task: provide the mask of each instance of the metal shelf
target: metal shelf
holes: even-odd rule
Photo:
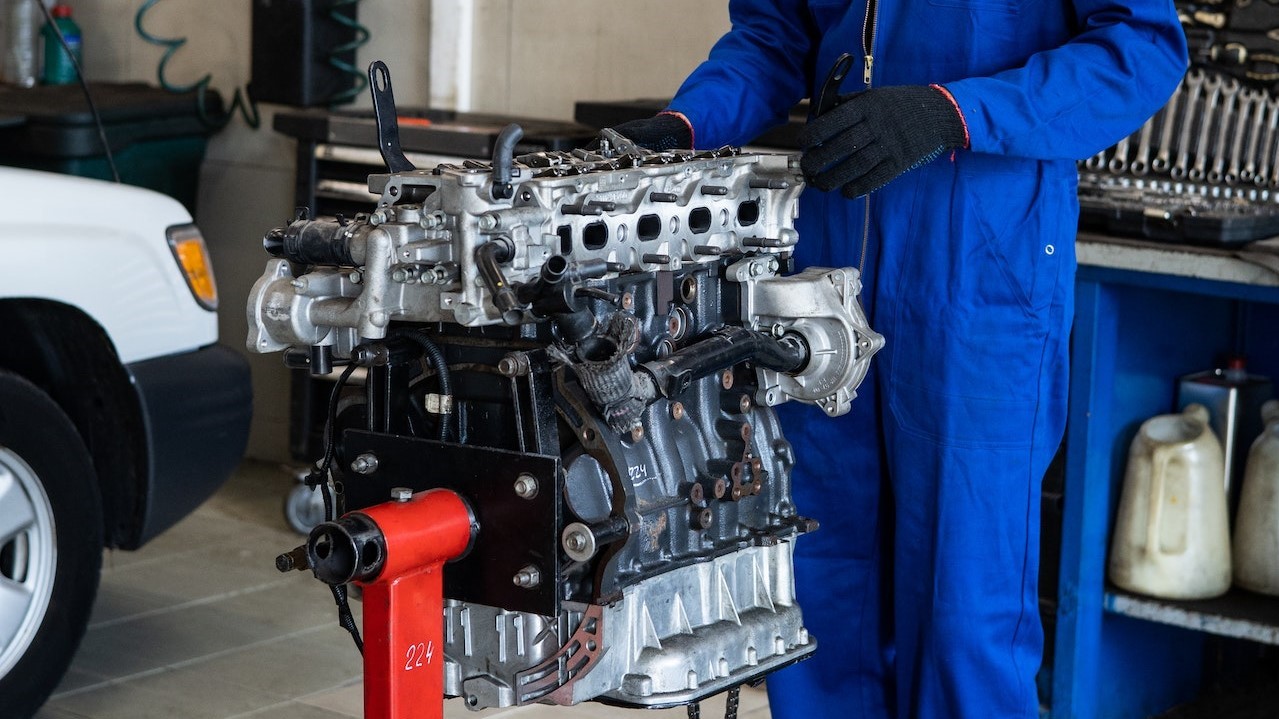
[[[1134,594],[1108,585],[1103,601],[1103,609],[1108,612],[1217,635],[1243,639],[1273,645],[1279,645],[1279,599],[1234,588],[1224,596],[1205,600],[1183,601],[1159,599]]]

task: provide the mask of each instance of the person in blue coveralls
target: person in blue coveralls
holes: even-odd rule
[[[681,87],[665,114],[615,127],[622,135],[653,149],[743,144],[780,122],[801,98],[816,97],[836,58],[847,51],[857,57],[835,105],[809,121],[802,135],[802,169],[810,183],[800,202],[797,266],[862,267],[863,300],[874,328],[887,340],[848,415],[832,420],[810,407],[780,407],[797,461],[793,485],[799,512],[820,519],[821,530],[796,543],[796,581],[807,624],[820,644],[815,656],[768,678],[771,712],[776,719],[951,717],[985,719],[1038,717],[1035,681],[1044,642],[1037,601],[1040,483],[1064,433],[1077,214],[1075,159],[1091,156],[1136,129],[1167,100],[1187,67],[1187,47],[1171,0],[731,0],[731,29]]]

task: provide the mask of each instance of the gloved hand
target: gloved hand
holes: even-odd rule
[[[655,151],[664,151],[676,149],[691,149],[693,145],[693,134],[691,126],[681,114],[670,112],[662,112],[651,118],[629,121],[613,127],[615,131],[644,148]]]
[[[799,138],[804,149],[800,167],[811,184],[824,192],[841,186],[843,196],[854,198],[878,189],[904,172],[929,162],[947,150],[968,146],[968,136],[964,118],[947,92],[937,86],[898,86],[872,89],[840,97],[838,104],[825,113],[810,120]]]

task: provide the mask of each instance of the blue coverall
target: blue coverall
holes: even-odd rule
[[[797,541],[797,594],[819,648],[814,658],[769,677],[772,715],[779,719],[914,717],[1037,717],[1036,678],[1044,642],[1037,601],[1040,483],[1064,433],[1067,390],[1067,346],[1073,311],[1076,159],[1090,156],[1137,128],[1166,101],[1187,67],[1186,44],[1171,0],[880,0],[872,13],[864,0],[732,0],[732,28],[682,86],[670,107],[688,117],[697,148],[744,143],[785,118],[789,107],[813,93],[840,52],[872,57],[871,86],[941,83],[954,97],[966,121],[971,145],[904,174],[864,200],[808,189],[800,201],[798,266],[864,266],[863,304],[887,341],[849,414],[833,421],[811,407],[781,407],[797,461],[793,485],[799,512],[820,519],[821,530]],[[864,90],[864,60],[850,72],[842,91]]]

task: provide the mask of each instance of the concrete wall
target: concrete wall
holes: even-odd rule
[[[474,42],[470,45],[472,70],[471,96],[474,109],[547,118],[571,119],[574,101],[671,97],[685,76],[705,58],[714,41],[728,29],[727,0],[474,0]]]
[[[463,108],[553,118],[571,118],[574,100],[669,96],[728,25],[725,0],[366,0],[359,6],[360,21],[371,29],[372,40],[359,54],[358,65],[382,58],[391,66],[398,103],[424,105],[432,98],[466,99]],[[212,138],[202,172],[197,217],[212,251],[221,296],[220,323],[222,342],[241,348],[246,332],[243,302],[266,261],[259,242],[264,232],[291,216],[293,210],[294,143],[271,129],[271,116],[282,108],[263,105],[261,126],[255,131],[238,118]],[[225,99],[250,79],[250,2],[243,0],[161,0],[145,17],[145,28],[156,36],[189,38],[167,66],[166,77],[173,84],[193,83],[208,73]],[[94,80],[156,82],[156,68],[164,49],[147,43],[134,30],[134,17],[143,0],[72,0],[75,16],[85,32],[84,53],[88,77]],[[254,457],[287,462],[288,378],[278,355],[249,355],[255,384],[255,414],[249,452]],[[466,87],[429,88],[431,57],[440,64],[467,70]],[[447,24],[466,14],[469,21],[466,37],[430,32],[433,12]]]

